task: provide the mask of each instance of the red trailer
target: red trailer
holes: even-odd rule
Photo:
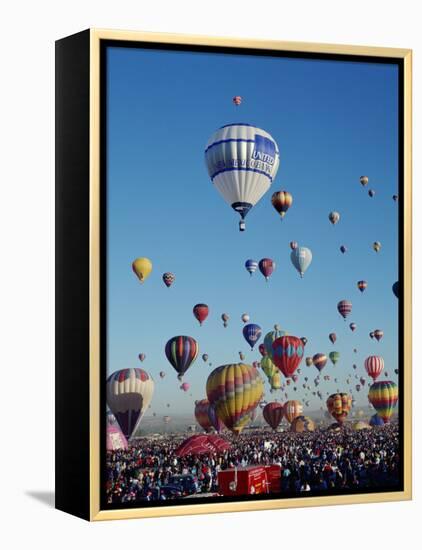
[[[269,492],[269,484],[267,474],[266,467],[262,466],[251,466],[243,468],[233,468],[218,472],[218,481],[219,493],[224,496],[247,495],[267,493]]]
[[[281,489],[281,465],[271,464],[273,465],[264,466],[267,476],[268,487],[270,493],[280,493]]]

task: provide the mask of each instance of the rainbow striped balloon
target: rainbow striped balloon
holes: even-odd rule
[[[398,385],[391,381],[381,381],[373,383],[369,390],[368,397],[369,401],[374,407],[377,412],[378,417],[382,418],[383,422],[388,424],[398,400]]]
[[[263,393],[263,382],[257,369],[242,363],[218,366],[209,376],[206,385],[206,391],[208,399],[211,405],[215,407],[215,411],[219,419],[223,422],[226,427],[236,435],[240,434],[244,427],[250,422],[252,413],[262,399]]]

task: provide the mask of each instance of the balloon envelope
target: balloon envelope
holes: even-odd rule
[[[207,380],[206,387],[207,396],[209,401],[215,408],[216,413],[225,426],[235,434],[239,434],[250,421],[252,412],[261,400],[263,395],[263,382],[257,369],[242,363],[237,364],[232,364],[219,366],[210,374]]]
[[[145,281],[150,274],[152,270],[152,263],[150,259],[141,257],[134,260],[132,264],[132,268],[135,274],[138,278],[141,283]]]
[[[240,230],[245,230],[244,219],[248,212],[262,197],[269,189],[277,173],[279,165],[279,150],[277,144],[270,134],[261,129],[245,123],[227,124],[212,134],[206,146],[205,153],[205,159],[210,179],[223,198],[241,217]]]
[[[263,410],[263,416],[268,425],[274,430],[279,426],[282,420],[284,413],[284,408],[282,404],[278,402],[271,402],[267,403]]]
[[[299,247],[294,250],[292,250],[291,255],[291,261],[293,265],[299,273],[302,278],[310,265],[312,261],[312,254],[311,250],[305,247]]]
[[[283,374],[286,377],[291,377],[299,366],[304,354],[304,345],[300,338],[293,336],[282,336],[274,341],[272,345],[273,351],[273,361]]]
[[[165,347],[165,353],[168,360],[181,378],[185,373],[192,364],[193,364],[197,357],[199,350],[198,344],[192,337],[186,336],[175,336],[168,341]]]
[[[107,404],[114,415],[125,437],[128,439],[135,435],[144,414],[151,402],[154,389],[154,383],[152,378],[145,370],[138,368],[130,368],[117,371],[110,375],[106,383],[107,393]]]

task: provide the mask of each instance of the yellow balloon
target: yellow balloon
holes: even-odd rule
[[[152,262],[147,258],[142,258],[142,257],[134,260],[132,264],[132,268],[134,272],[140,281],[141,283],[145,281],[151,273],[152,269]]]

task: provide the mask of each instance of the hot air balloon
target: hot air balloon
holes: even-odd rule
[[[393,381],[379,381],[372,384],[369,390],[368,397],[369,401],[374,407],[379,417],[386,423],[388,423],[391,417],[398,400],[398,387]]]
[[[260,338],[262,334],[262,330],[260,326],[255,324],[249,324],[244,326],[243,331],[243,335],[245,339],[251,347],[252,351],[254,347],[257,342]]]
[[[363,280],[361,280],[357,282],[357,286],[360,291],[363,292],[367,287],[367,282]]]
[[[287,421],[291,424],[294,420],[298,416],[302,415],[303,411],[303,406],[301,402],[297,400],[290,400],[285,403],[284,408],[284,415]]]
[[[298,248],[298,243],[296,241],[292,241],[291,240],[290,245],[291,250],[294,250]]]
[[[264,419],[270,427],[274,430],[276,430],[280,424],[283,418],[284,412],[284,408],[282,404],[278,402],[270,402],[264,407],[263,411],[263,415]]]
[[[356,323],[353,322],[349,324],[349,327],[352,332],[354,332],[355,331],[357,327]]]
[[[398,198],[399,198],[397,194],[393,195],[392,197],[395,203],[396,201],[397,203]]]
[[[125,437],[129,440],[137,431],[143,416],[151,402],[154,389],[154,383],[152,378],[145,370],[138,368],[129,368],[127,369],[119,370],[110,375],[107,381],[107,404],[117,421]]]
[[[194,413],[196,420],[203,430],[207,432],[211,431],[212,427],[213,427],[209,417],[209,412],[210,404],[207,399],[203,399],[196,402],[195,405]]]
[[[352,309],[352,304],[350,301],[346,300],[341,300],[337,305],[337,309],[344,319],[351,313]]]
[[[333,365],[337,365],[335,364],[339,361],[340,355],[340,353],[336,351],[332,351],[331,353],[330,351],[329,357]]]
[[[207,317],[209,313],[209,309],[208,305],[201,303],[200,304],[196,304],[193,309],[193,313],[195,317],[198,321],[200,325],[200,327]]]
[[[161,377],[159,378],[164,378],[165,376],[165,372],[164,371],[160,371],[159,376]]]
[[[226,125],[217,130],[208,141],[205,152],[205,158],[209,175],[214,185],[224,199],[242,217],[238,227],[241,231],[245,230],[245,218],[250,209],[257,203],[268,190],[277,173],[279,162],[279,152],[278,147],[272,136],[263,130],[244,123]]]
[[[190,386],[190,384],[186,382],[185,382],[181,384],[180,389],[185,392],[187,392],[189,390]]]
[[[362,186],[366,186],[368,184],[369,180],[368,176],[361,176],[360,178],[360,182]]]
[[[186,336],[175,336],[168,341],[165,347],[165,353],[168,360],[178,374],[178,378],[181,380],[183,376],[196,359],[199,351],[198,343],[192,337]]]
[[[248,259],[247,261],[246,259],[245,266],[246,269],[250,274],[251,277],[258,267],[258,262],[254,260],[250,259]]]
[[[173,284],[175,280],[175,276],[174,274],[170,272],[165,272],[162,277],[164,284],[168,287],[169,287]]]
[[[334,211],[332,211],[331,213],[330,211],[329,217],[328,215],[329,220],[333,225],[337,224],[340,219],[340,215],[338,212]]]
[[[204,362],[207,362],[209,357],[208,354],[204,353],[203,355],[202,353],[202,358]]]
[[[242,102],[242,97],[237,95],[232,98],[232,102],[237,106],[239,106]]]
[[[381,248],[381,243],[379,241],[375,241],[373,244],[373,249],[377,252],[379,252]]]
[[[399,299],[399,281],[397,281],[393,284],[392,288],[393,292],[397,299],[398,297]]]
[[[264,258],[259,261],[259,269],[266,280],[268,282],[269,278],[275,269],[276,265],[275,263],[272,259],[268,258]]]
[[[243,315],[242,313],[241,320],[245,323],[249,322],[250,318],[250,316],[246,313],[244,313]]]
[[[215,406],[216,414],[226,427],[236,435],[240,434],[243,429],[250,421],[252,413],[263,397],[263,382],[259,374],[259,371],[248,365],[240,363],[238,364],[222,365],[214,370],[209,376],[207,380],[206,387],[207,396],[211,405]]]
[[[132,268],[135,274],[138,278],[141,283],[142,283],[147,279],[150,274],[152,270],[152,261],[147,258],[142,258],[142,257],[134,260],[132,264]]]
[[[213,427],[217,433],[219,433],[223,430],[224,426],[220,419],[219,418],[216,412],[215,405],[210,404],[209,407],[208,413],[209,419]]]
[[[382,357],[373,355],[375,356],[370,356],[366,358],[364,363],[365,369],[368,375],[375,381],[379,376],[384,369],[384,361]]]
[[[374,333],[372,330],[369,334],[370,338],[373,339],[374,337]]]
[[[145,353],[140,353],[138,356],[139,360],[142,362],[144,361],[146,357]]]
[[[245,355],[240,351],[239,352],[239,357],[242,362],[245,358]]]
[[[281,327],[277,326],[277,330],[276,327],[273,331],[269,331],[265,336],[264,341],[265,350],[271,359],[273,355],[273,350],[272,346],[273,342],[277,339],[288,334],[285,331],[281,330]]]
[[[304,351],[304,346],[302,341],[297,336],[282,336],[274,341],[272,345],[273,351],[273,361],[286,378],[292,376],[298,367],[303,357]]]
[[[371,427],[367,422],[362,420],[357,420],[359,421],[354,422],[352,426],[352,429],[355,431],[359,431],[371,429]]]
[[[300,339],[302,342],[305,347],[308,341],[306,337],[301,337]]]
[[[276,373],[278,372],[276,367],[269,356],[267,354],[261,361],[261,366],[262,370],[266,376],[271,386],[271,381]]]
[[[370,418],[369,423],[371,427],[384,426],[385,422],[384,421],[378,414],[375,414]]]
[[[315,424],[312,419],[306,416],[301,415],[296,417],[292,422],[290,427],[291,431],[296,433],[311,432],[315,431]]]
[[[261,343],[258,348],[261,355],[263,358],[266,354],[267,356],[267,352],[263,343]]]
[[[329,412],[339,424],[342,424],[345,420],[349,412],[351,407],[351,403],[352,399],[350,395],[346,393],[337,393],[329,396],[326,403]]]
[[[384,334],[382,330],[378,329],[377,328],[374,332],[374,336],[378,342],[379,341],[382,339],[382,338]]]
[[[329,336],[330,341],[334,344],[335,343],[337,338],[335,333],[330,333]]]
[[[313,356],[313,362],[314,366],[318,369],[319,373],[324,368],[327,362],[327,356],[322,353],[318,353]]]
[[[303,278],[304,274],[310,265],[312,261],[312,254],[311,250],[305,247],[299,247],[291,252],[291,261],[296,270],[299,272],[301,278]]]
[[[371,198],[375,196],[375,191],[371,189],[368,191],[368,194]]]
[[[344,254],[347,250],[347,248],[343,245],[340,246],[340,251]]]
[[[306,365],[306,366],[310,367],[313,363],[313,361],[312,357],[306,357],[305,361]]]
[[[228,325],[229,316],[225,313],[224,312],[221,316],[221,318],[223,321],[223,326],[226,328]]]
[[[285,191],[279,191],[273,193],[271,200],[272,204],[275,209],[279,214],[282,220],[288,210],[292,204],[293,200],[292,196],[289,192]]]

